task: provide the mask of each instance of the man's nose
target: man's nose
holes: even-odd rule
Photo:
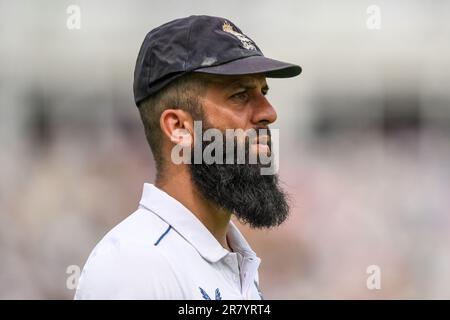
[[[274,108],[270,103],[265,96],[261,94],[257,100],[255,104],[254,108],[253,120],[254,124],[259,125],[261,124],[268,125],[276,121],[277,117],[277,114]]]

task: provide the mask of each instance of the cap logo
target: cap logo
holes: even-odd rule
[[[225,21],[222,27],[222,29],[223,31],[231,34],[238,38],[241,42],[244,48],[248,50],[256,50],[256,48],[252,40],[249,39],[249,38],[242,34],[234,30],[232,25],[227,21]]]

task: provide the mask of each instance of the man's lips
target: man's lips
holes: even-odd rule
[[[271,142],[270,140],[270,136],[266,135],[262,136],[259,136],[256,138],[254,143],[257,144],[261,145],[265,145],[270,146]]]
[[[254,146],[255,146],[258,153],[268,154],[269,155],[271,151],[271,145],[270,136],[266,135],[262,136],[258,136],[255,140]]]
[[[260,136],[256,138],[254,144],[257,145],[264,147],[269,147],[269,149],[271,144],[270,137],[271,136],[263,135],[265,136]]]

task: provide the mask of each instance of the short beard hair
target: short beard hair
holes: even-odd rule
[[[260,229],[278,226],[286,220],[289,214],[288,196],[282,189],[279,184],[278,175],[261,175],[261,168],[266,165],[261,165],[259,161],[255,164],[248,164],[250,144],[247,138],[245,144],[245,164],[237,164],[236,160],[238,143],[234,136],[235,158],[232,164],[225,164],[226,156],[224,151],[224,158],[222,164],[215,163],[207,164],[203,161],[197,164],[194,163],[194,146],[192,146],[190,170],[193,183],[204,198],[216,204],[221,208],[235,215],[241,223],[247,224],[251,227]],[[202,141],[201,137],[196,137],[196,143],[202,143],[202,153],[205,147],[212,142],[206,141]],[[205,131],[213,127],[203,118],[202,136]],[[223,150],[226,150],[226,138],[224,142]],[[270,130],[268,132],[270,136]]]

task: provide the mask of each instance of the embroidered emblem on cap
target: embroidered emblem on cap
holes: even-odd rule
[[[242,34],[234,30],[232,25],[227,21],[225,21],[222,27],[222,30],[233,35],[238,38],[241,42],[245,49],[250,50],[256,50],[256,48],[252,40],[249,39],[249,38]]]

